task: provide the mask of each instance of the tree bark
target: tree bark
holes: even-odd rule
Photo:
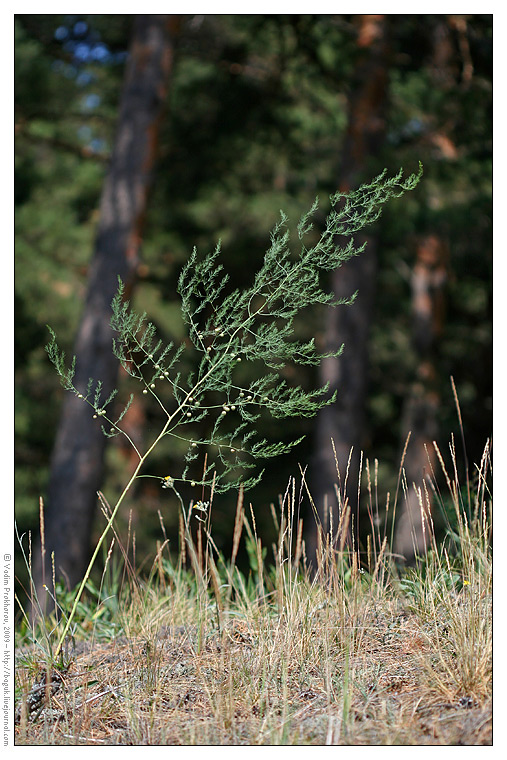
[[[420,488],[434,463],[435,452],[432,443],[437,438],[439,399],[436,361],[438,340],[443,329],[445,289],[449,255],[448,246],[438,233],[428,233],[418,241],[414,266],[411,279],[412,301],[412,343],[417,359],[417,366],[413,383],[407,394],[402,422],[402,437],[404,445],[410,435],[403,464],[407,490],[398,509],[393,550],[408,564],[413,564],[416,555],[421,555],[426,549],[428,535],[424,528],[431,510],[431,490],[427,488],[427,496],[422,503],[414,488]],[[442,91],[453,91],[460,76],[453,41],[452,28],[463,31],[464,18],[450,16],[440,16],[433,30],[430,72],[436,88]],[[442,160],[455,161],[458,153],[452,138],[454,124],[448,120],[443,124],[436,124],[425,138],[438,152]],[[464,67],[462,81],[464,86],[468,86],[470,72],[465,40],[461,40],[461,48],[465,47]]]
[[[104,400],[117,383],[118,363],[112,352],[111,301],[117,289],[117,276],[121,277],[129,292],[133,286],[139,259],[140,238],[155,157],[159,124],[165,103],[173,56],[173,41],[179,26],[179,16],[139,15],[134,21],[132,38],[120,105],[117,131],[110,165],[100,201],[100,217],[93,256],[89,270],[86,300],[74,347],[77,362],[74,383],[81,392],[85,391],[89,377],[102,381]],[[63,577],[71,588],[81,579],[87,563],[98,490],[102,480],[106,438],[102,433],[100,420],[94,420],[89,406],[69,393],[65,398],[51,461],[45,524],[45,561],[36,558],[36,582],[40,590],[44,576],[51,578],[51,555],[53,551],[57,578]]]
[[[416,554],[424,553],[428,537],[425,527],[431,507],[423,491],[421,501],[414,487],[421,488],[424,476],[430,473],[435,464],[435,454],[432,443],[437,438],[439,398],[437,387],[436,354],[437,341],[442,331],[444,318],[444,290],[447,280],[448,247],[438,235],[430,234],[421,239],[417,246],[416,259],[411,278],[413,327],[412,334],[413,347],[418,358],[416,376],[406,402],[403,418],[403,429],[405,440],[410,433],[404,463],[407,491],[403,499],[397,521],[394,546],[394,551],[408,563],[413,563]],[[431,500],[431,489],[427,495]]]
[[[351,498],[357,490],[358,458],[362,443],[364,423],[364,403],[367,385],[368,365],[367,342],[374,298],[377,265],[376,244],[373,237],[356,237],[357,243],[368,242],[365,253],[351,259],[332,273],[332,289],[337,298],[348,298],[359,291],[356,301],[351,307],[341,306],[327,312],[324,328],[325,350],[336,350],[343,342],[345,346],[342,356],[323,360],[320,370],[320,384],[330,383],[330,392],[338,391],[336,404],[320,410],[316,424],[316,454],[313,466],[311,491],[325,531],[330,509],[337,514],[338,502],[335,489],[338,482],[337,463],[339,467],[341,499]],[[388,61],[388,21],[384,15],[362,15],[357,17],[359,57],[352,83],[349,101],[348,127],[344,145],[339,185],[341,190],[349,190],[366,179],[366,169],[381,147],[385,132],[385,109],[387,101]],[[307,539],[310,557],[314,554],[316,543],[316,532],[312,530]],[[344,484],[351,447],[353,452],[346,490]],[[335,444],[337,464],[333,452],[331,438]]]

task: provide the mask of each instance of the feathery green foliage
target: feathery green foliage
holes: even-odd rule
[[[291,442],[255,440],[255,422],[264,411],[277,419],[314,416],[323,406],[334,403],[335,395],[329,396],[327,386],[310,391],[288,385],[278,373],[287,363],[316,365],[326,356],[338,356],[343,349],[324,354],[318,352],[313,338],[306,343],[293,339],[293,319],[302,309],[317,305],[351,304],[354,298],[338,301],[320,286],[320,273],[334,269],[364,250],[364,245],[355,247],[352,235],[378,218],[385,202],[415,187],[422,173],[421,166],[419,172],[403,180],[401,171],[388,179],[385,170],[371,182],[350,193],[337,193],[331,197],[331,209],[318,242],[307,249],[303,241],[313,227],[311,220],[318,208],[318,199],[300,220],[296,228],[301,248],[298,256],[293,256],[289,244],[288,220],[284,213],[271,233],[271,244],[250,288],[225,293],[228,278],[219,262],[220,243],[213,252],[200,260],[195,248],[180,274],[178,286],[183,318],[187,326],[190,345],[164,345],[157,337],[154,325],[130,309],[121,280],[112,305],[112,325],[118,336],[113,343],[113,349],[125,370],[143,385],[143,391],[154,396],[167,417],[163,435],[187,441],[188,447],[180,473],[171,475],[172,485],[182,480],[211,487],[218,492],[238,487],[249,488],[260,480],[262,472],[245,480],[243,470],[255,467],[255,460],[281,455],[291,450],[301,439]],[[59,353],[53,330],[47,348],[49,356],[61,377],[64,387],[83,397],[108,424],[105,435],[125,434],[120,425],[125,409],[116,420],[109,419],[106,410],[116,392],[105,401],[101,399],[101,383],[90,381],[84,395],[73,386],[75,358],[70,369],[65,368],[64,355]],[[242,384],[239,364],[244,361],[258,363],[260,373],[255,380]],[[209,437],[194,439],[191,427],[209,416],[214,422]],[[194,370],[183,377],[183,362],[188,365],[189,357]],[[263,366],[276,371],[266,373]]]
[[[294,416],[314,416],[320,408],[335,401],[327,393],[327,387],[309,391],[288,385],[277,372],[263,373],[247,385],[242,385],[239,366],[242,361],[256,362],[279,372],[287,363],[316,365],[326,356],[339,355],[342,349],[324,355],[317,351],[313,339],[305,343],[293,339],[293,319],[301,309],[319,304],[336,305],[333,294],[321,290],[319,272],[334,269],[365,247],[355,248],[351,235],[377,219],[385,202],[413,188],[419,180],[421,172],[402,181],[402,172],[388,179],[385,171],[371,182],[348,194],[338,193],[331,197],[332,208],[319,241],[308,249],[302,241],[299,256],[292,257],[286,216],[281,212],[280,220],[271,233],[271,244],[250,288],[224,293],[228,278],[219,262],[220,246],[200,261],[195,248],[181,272],[178,287],[191,346],[161,345],[152,323],[146,323],[146,316],[133,313],[123,298],[122,282],[113,303],[112,327],[119,333],[113,347],[125,371],[143,383],[146,391],[154,395],[167,416],[166,435],[188,440],[188,448],[182,473],[173,480],[189,480],[209,486],[213,480],[217,491],[256,484],[262,474],[244,481],[240,470],[254,466],[254,460],[286,453],[300,441],[270,443],[255,439],[254,423],[263,410],[278,419]],[[189,430],[208,415],[214,422],[210,438],[195,440]],[[318,209],[317,199],[310,210],[298,221],[298,237],[301,242],[312,228],[311,218]],[[181,372],[181,358],[190,350],[196,370],[184,379]],[[206,470],[200,475],[190,467],[203,450],[209,455]],[[338,244],[338,235],[347,240],[344,246]]]
[[[176,486],[183,481],[213,488],[216,493],[241,486],[246,489],[259,482],[262,472],[245,479],[242,471],[255,467],[256,460],[288,453],[300,440],[271,442],[256,438],[255,422],[264,413],[278,419],[315,415],[321,408],[334,402],[334,395],[329,397],[327,386],[309,391],[287,383],[278,373],[287,363],[316,365],[327,356],[338,356],[343,348],[326,354],[318,353],[313,339],[305,343],[294,339],[293,320],[297,313],[310,306],[352,303],[354,296],[345,301],[337,301],[332,293],[325,292],[320,285],[320,272],[333,270],[364,250],[364,245],[355,248],[353,234],[378,219],[384,203],[416,187],[422,174],[422,167],[403,181],[402,170],[389,179],[385,172],[353,192],[333,194],[324,229],[316,243],[308,248],[303,241],[312,229],[311,218],[319,208],[317,199],[296,226],[301,248],[295,257],[289,246],[288,220],[283,211],[271,235],[271,244],[250,287],[226,293],[227,277],[218,261],[220,246],[200,260],[195,248],[182,270],[178,285],[183,319],[188,328],[188,340],[177,347],[158,340],[154,325],[130,309],[121,280],[112,305],[112,326],[117,334],[112,347],[123,368],[143,386],[143,394],[152,393],[166,417],[161,431],[142,455],[120,425],[125,409],[115,421],[106,412],[117,391],[103,401],[101,383],[90,380],[84,393],[74,386],[75,358],[69,370],[65,368],[64,355],[59,351],[53,330],[47,350],[65,388],[82,398],[110,428],[101,427],[106,435],[124,434],[139,455],[138,465],[116,504],[95,551],[82,584],[83,589],[96,556],[122,502],[136,477],[155,477],[140,471],[154,449],[166,435],[189,445],[180,472],[164,478],[163,485],[173,489],[184,507]],[[254,362],[259,369],[255,380],[242,382],[240,362]],[[208,417],[213,422],[207,438],[192,435],[196,423]]]

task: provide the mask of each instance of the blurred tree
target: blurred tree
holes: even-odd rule
[[[84,294],[87,262],[93,243],[94,214],[104,173],[104,162],[96,156],[106,153],[112,128],[113,107],[105,90],[101,87],[101,116],[86,105],[98,83],[83,77],[91,70],[100,74],[96,60],[78,65],[70,51],[55,36],[55,31],[66,29],[67,39],[83,39],[76,20],[52,16],[20,16],[15,23],[15,254],[16,383],[15,388],[16,418],[15,437],[16,517],[22,533],[32,525],[37,496],[46,494],[48,462],[59,411],[58,379],[48,374],[44,346],[47,336],[46,323],[50,321],[69,348],[77,327],[80,303]],[[118,72],[122,65],[114,55],[109,67],[113,92],[119,85]]]
[[[104,401],[117,384],[118,364],[111,350],[110,303],[117,289],[118,275],[126,284],[127,292],[131,291],[137,270],[142,226],[155,159],[159,120],[166,101],[168,78],[171,70],[173,38],[178,28],[178,18],[155,15],[135,17],[113,152],[100,203],[100,215],[94,253],[89,270],[86,301],[76,339],[74,352],[77,358],[75,383],[84,395],[90,376],[102,380]],[[45,522],[45,555],[36,566],[36,576],[39,583],[50,573],[53,551],[56,572],[73,587],[82,576],[87,562],[98,489],[102,483],[105,441],[100,422],[93,419],[88,405],[75,396],[66,395],[52,457]]]
[[[407,388],[402,421],[402,435],[406,435],[406,445],[403,462],[404,476],[403,497],[398,507],[395,537],[393,549],[399,557],[410,563],[424,552],[428,539],[428,527],[432,509],[432,489],[423,487],[424,477],[431,478],[436,469],[436,455],[432,442],[438,439],[440,396],[437,360],[438,354],[438,342],[444,331],[445,291],[448,277],[449,257],[448,244],[437,231],[431,231],[415,242],[415,261],[410,278],[412,305],[412,346],[416,359],[413,379]],[[449,91],[456,76],[454,51],[450,33],[453,17],[442,17],[433,28],[429,60],[430,80],[441,91]],[[449,130],[449,123],[437,125],[430,138],[447,159],[456,160],[457,149]],[[464,71],[467,81],[470,75],[468,57]]]
[[[482,162],[485,184],[466,191],[467,201],[462,205],[458,188],[466,187],[478,150],[487,152],[491,137],[490,108],[487,104],[489,87],[485,83],[483,65],[477,48],[472,52],[473,39],[484,20],[478,17],[470,25],[470,17],[452,16],[428,17],[420,72],[425,75],[428,89],[424,113],[419,124],[415,124],[414,146],[430,169],[428,180],[421,187],[422,203],[417,235],[410,247],[411,271],[407,276],[410,282],[411,302],[411,350],[410,374],[406,379],[402,410],[400,414],[402,445],[410,434],[404,460],[406,487],[404,495],[397,508],[395,551],[409,561],[424,550],[427,537],[422,526],[422,506],[413,486],[421,487],[423,478],[435,472],[433,443],[444,430],[456,430],[459,418],[449,421],[453,410],[450,376],[456,370],[445,361],[447,339],[452,329],[448,322],[449,309],[444,308],[449,291],[450,274],[459,263],[460,238],[462,234],[470,238],[468,245],[484,267],[484,285],[488,280],[487,271],[491,265],[491,243],[482,219],[479,225],[468,215],[467,204],[474,196],[487,204],[490,193],[488,186],[489,161]],[[484,108],[477,117],[482,123],[484,141],[480,147],[471,137],[477,126],[462,121],[472,90],[483,103]],[[483,395],[480,401],[485,410],[491,402],[490,374],[486,371]],[[485,414],[486,427],[474,456],[480,456],[491,422],[491,410]],[[459,459],[463,462],[463,476],[468,479],[466,450]],[[484,301],[483,327],[491,321]],[[462,215],[461,224],[449,224],[449,215],[457,220]],[[462,269],[460,279],[463,284],[467,273]],[[430,507],[432,502],[431,489],[427,489]],[[440,521],[439,515],[432,515],[437,525]]]
[[[336,403],[319,411],[316,428],[314,469],[311,488],[325,531],[327,527],[330,509],[334,511],[333,525],[338,525],[336,483],[341,492],[341,502],[357,503],[356,499],[360,452],[364,441],[364,411],[369,369],[368,352],[368,339],[373,308],[377,263],[377,243],[374,234],[368,231],[355,238],[359,244],[367,244],[365,251],[335,271],[332,276],[332,288],[337,298],[348,299],[357,292],[358,296],[352,306],[327,310],[325,318],[325,350],[336,350],[343,342],[346,348],[340,357],[323,360],[320,370],[320,384],[329,383],[330,392],[339,391]],[[349,87],[348,124],[342,151],[342,160],[338,182],[342,192],[353,189],[370,176],[385,139],[389,56],[388,21],[384,15],[361,15],[356,18],[358,51],[353,75]],[[316,547],[314,535],[309,541],[312,554]]]
[[[437,344],[444,330],[445,297],[449,254],[448,247],[442,239],[435,234],[429,234],[418,241],[415,262],[412,272],[411,280],[413,321],[412,326],[412,342],[417,361],[414,380],[407,393],[401,430],[406,432],[407,442],[403,465],[405,473],[404,497],[397,516],[394,551],[407,562],[412,562],[416,554],[421,555],[426,547],[431,506],[431,488],[424,489],[422,481],[425,475],[431,478],[436,469],[436,454],[432,444],[438,437],[438,414],[440,403],[437,363]]]

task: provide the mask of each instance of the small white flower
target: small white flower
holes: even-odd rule
[[[195,516],[197,520],[204,523],[207,512],[209,506],[209,502],[198,501],[193,505],[193,509],[197,510],[203,514],[203,517],[196,514]]]

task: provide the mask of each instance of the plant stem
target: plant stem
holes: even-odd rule
[[[172,419],[172,415],[166,422],[160,433],[146,452],[141,458],[135,470],[119,498],[103,531],[97,543],[83,578],[81,582],[65,626],[58,643],[54,657],[57,658],[61,650],[85,587],[100,549],[111,527],[118,512],[119,508],[137,476],[144,463],[152,451],[164,435]]]

